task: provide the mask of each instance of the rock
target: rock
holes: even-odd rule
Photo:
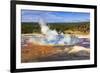
[[[90,49],[89,48],[85,48],[80,46],[75,46],[71,48],[67,48],[66,50],[67,54],[72,55],[70,56],[75,56],[72,58],[77,57],[75,58],[79,57],[81,59],[82,58],[89,57],[90,55]]]
[[[69,53],[76,53],[80,51],[84,51],[88,53],[90,53],[90,48],[87,48],[79,46],[75,46],[67,53],[71,54]]]

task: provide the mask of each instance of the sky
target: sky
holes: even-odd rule
[[[41,17],[44,21],[45,19],[45,22],[50,23],[66,22],[85,22],[90,21],[90,13],[78,12],[62,12],[56,11],[58,12],[52,11],[43,11],[29,10],[21,10],[21,22],[38,22],[38,21]]]

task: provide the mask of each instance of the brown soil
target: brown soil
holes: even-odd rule
[[[21,50],[21,62],[27,62],[34,61],[38,61],[39,58],[41,58],[52,55],[56,53],[57,53],[57,49],[51,46],[49,46],[37,45],[32,43],[28,43],[28,46],[23,47]]]

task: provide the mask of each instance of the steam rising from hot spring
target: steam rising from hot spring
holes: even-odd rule
[[[74,45],[80,42],[79,38],[76,37],[69,34],[65,34],[62,32],[58,34],[59,33],[55,30],[51,30],[48,26],[46,22],[45,22],[43,18],[40,18],[38,22],[41,29],[41,32],[43,37],[38,37],[40,38],[31,37],[33,38],[29,40],[39,42],[39,44],[46,45]]]
[[[41,28],[42,35],[43,34],[47,34],[47,31],[49,31],[49,27],[47,26],[45,21],[43,19],[39,19],[39,22],[38,22]]]

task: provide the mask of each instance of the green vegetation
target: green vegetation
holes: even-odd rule
[[[40,33],[41,31],[40,26],[36,23],[22,23],[21,30],[21,32],[25,34],[26,33]]]
[[[50,23],[46,24],[48,25],[50,29],[55,29],[59,32],[61,32],[65,33],[65,31],[70,30],[74,32],[75,31],[79,31],[83,33],[89,33],[90,31],[90,23],[88,22],[80,22],[78,23]],[[26,22],[28,23],[22,22],[22,24],[21,29],[22,33],[26,34],[24,33],[41,33],[41,31],[40,27],[38,23],[31,23],[33,22],[30,23]]]

